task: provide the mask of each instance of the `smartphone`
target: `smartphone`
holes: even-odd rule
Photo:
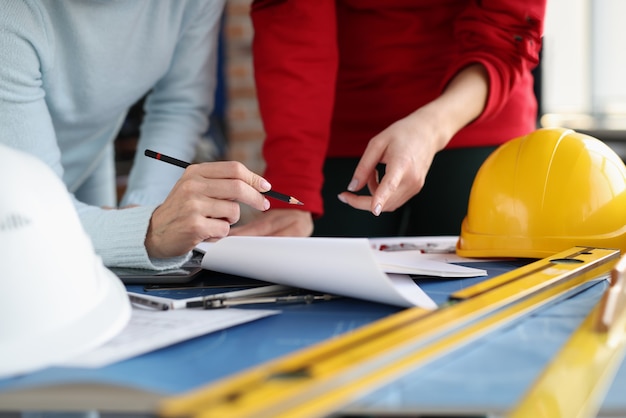
[[[185,283],[194,279],[203,269],[197,266],[184,266],[180,268],[158,271],[146,269],[113,267],[108,268],[121,279],[124,284],[170,284]]]
[[[109,269],[121,279],[124,284],[175,284],[186,283],[197,277],[203,270],[201,266],[201,254],[194,253],[193,257],[180,268],[164,270],[156,270],[136,268],[120,267],[109,267]]]

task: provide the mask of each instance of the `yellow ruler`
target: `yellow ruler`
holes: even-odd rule
[[[543,259],[453,294],[454,302],[433,311],[416,308],[410,308],[350,333],[250,369],[193,392],[165,400],[158,411],[159,415],[169,417],[187,416],[208,417],[311,417],[327,415],[354,399],[409,372],[416,367],[461,347],[543,306],[571,295],[609,272],[619,257],[619,250],[580,247],[576,247],[553,256]]]
[[[548,366],[519,403],[509,414],[510,418],[542,417],[551,418],[579,418],[596,416],[602,401],[624,357],[626,350],[626,255],[619,262],[612,272],[610,285],[600,301]]]

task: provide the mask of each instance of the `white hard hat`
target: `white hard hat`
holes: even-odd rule
[[[95,254],[91,241],[84,230],[64,185],[49,167],[35,157],[0,144],[0,257],[2,264],[0,283],[0,377],[7,377],[25,373],[66,361],[105,342],[117,334],[129,321],[131,309],[128,297],[121,281],[103,265],[100,257]]]

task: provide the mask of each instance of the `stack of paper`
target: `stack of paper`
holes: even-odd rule
[[[435,309],[436,305],[411,278],[408,274],[448,277],[472,277],[486,275],[485,271],[422,258],[419,251],[401,252],[388,252],[375,250],[367,238],[326,238],[244,237],[233,236],[222,239],[215,243],[204,243],[196,248],[204,253],[202,267],[210,270],[252,278],[290,286],[405,307],[418,306],[429,309]]]

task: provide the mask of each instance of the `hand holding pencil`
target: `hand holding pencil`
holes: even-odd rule
[[[156,153],[155,158],[186,169],[163,203],[153,211],[145,241],[145,245],[149,255],[154,258],[167,258],[184,255],[190,251],[201,241],[223,238],[229,234],[230,226],[240,219],[240,202],[261,211],[269,210],[270,204],[266,197],[272,186],[264,178],[252,172],[239,162],[227,161],[191,164]]]
[[[185,169],[191,164],[187,162],[180,160],[164,154],[158,153],[152,150],[146,149],[144,153],[145,156],[159,160]],[[303,205],[299,200],[293,197],[271,190],[263,191],[261,193],[273,198],[286,202],[290,204]]]

